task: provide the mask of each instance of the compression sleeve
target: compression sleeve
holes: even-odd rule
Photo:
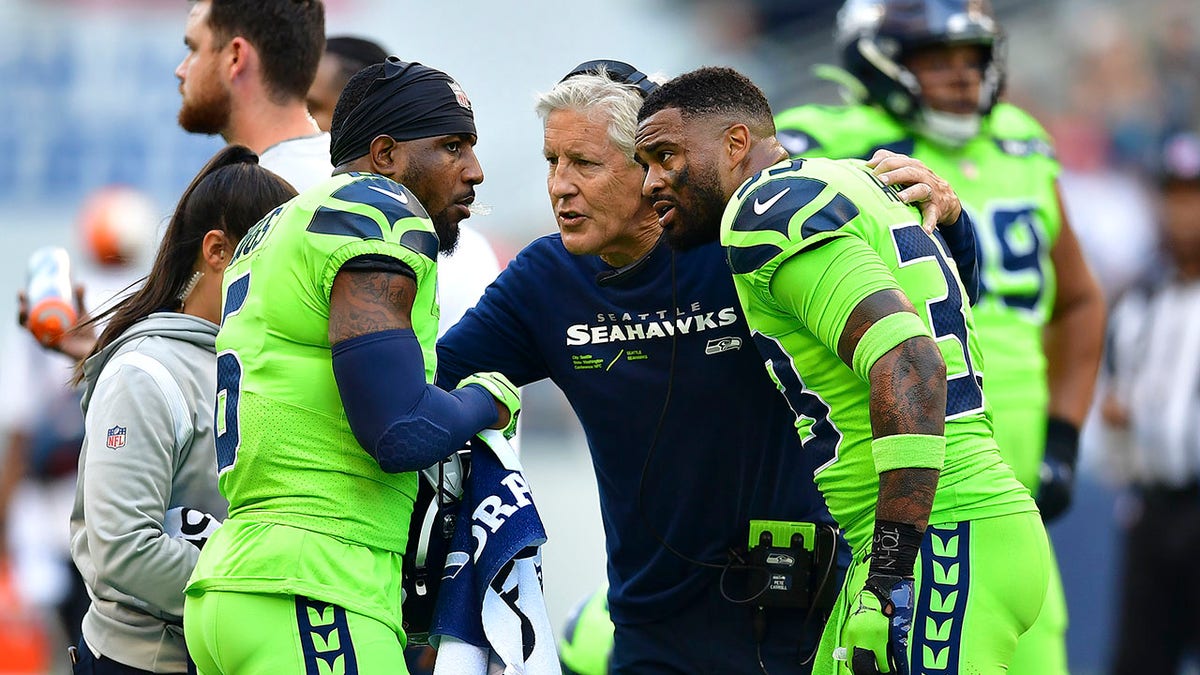
[[[947,245],[948,250],[954,261],[960,278],[966,291],[969,303],[973,306],[978,301],[979,291],[979,278],[977,254],[977,249],[973,223],[964,208],[953,225],[943,227],[939,227],[938,231]]]
[[[461,447],[473,434],[497,422],[498,413],[495,401],[481,386],[473,385],[447,392],[425,382],[422,350],[412,329],[395,329],[358,336],[332,346],[333,369],[349,425],[359,443],[389,473],[421,470],[439,461]]]

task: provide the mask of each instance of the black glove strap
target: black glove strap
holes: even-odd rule
[[[923,532],[910,524],[876,520],[874,531],[869,573],[872,576],[888,576],[906,578],[912,578],[916,559],[923,537]]]
[[[1047,429],[1045,449],[1045,455],[1055,460],[1062,462],[1074,469],[1078,454],[1079,430],[1075,425],[1061,418],[1055,417],[1050,417],[1047,422]]]
[[[891,597],[892,591],[898,583],[903,581],[902,577],[887,575],[880,575],[870,574],[865,583],[865,589],[871,592],[880,600],[881,606],[881,612],[886,616],[890,618],[895,613],[895,605]]]

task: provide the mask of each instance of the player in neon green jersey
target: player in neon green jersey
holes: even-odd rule
[[[896,179],[888,159],[878,159],[875,173],[856,161],[790,160],[778,141],[766,97],[749,80],[727,68],[704,68],[676,78],[648,97],[639,114],[637,157],[648,168],[642,192],[652,200],[671,244],[684,249],[720,236],[750,329],[768,370],[795,412],[804,448],[824,460],[815,478],[855,555],[847,580],[821,643],[813,673],[1004,672],[1018,640],[1041,611],[1050,567],[1048,543],[1034,502],[997,451],[981,388],[982,361],[965,292],[942,239],[921,229],[918,212],[903,203],[889,183]],[[955,200],[940,211],[939,223],[971,227]]]
[[[870,157],[878,147],[913,155],[951,183],[974,219],[980,249],[981,298],[974,310],[979,339],[987,365],[984,388],[1002,455],[1035,496],[1047,523],[1062,513],[1069,504],[1079,428],[1090,403],[1103,337],[1103,299],[1063,213],[1056,183],[1059,168],[1044,129],[1024,111],[997,100],[1003,79],[1003,37],[987,5],[963,0],[894,1],[890,0],[850,0],[839,15],[837,42],[860,104],[843,107],[804,106],[784,111],[776,119],[779,139],[794,157]],[[1021,639],[1011,673],[1053,675],[1067,673],[1065,638],[1068,613],[1056,567],[1045,608],[1036,625]]]
[[[201,674],[345,672],[403,672],[402,562],[417,485],[417,471],[444,458],[483,427],[509,428],[520,408],[513,387],[496,374],[474,374],[450,394],[432,386],[435,367],[437,252],[451,249],[483,173],[474,154],[475,128],[468,98],[449,76],[424,65],[391,60],[363,70],[348,83],[334,113],[331,153],[336,174],[269,214],[237,246],[224,278],[223,325],[218,337],[216,437],[220,492],[230,501],[229,517],[203,549],[187,590],[185,630],[189,650]]]

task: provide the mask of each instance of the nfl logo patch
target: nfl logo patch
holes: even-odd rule
[[[111,449],[119,449],[125,446],[126,442],[126,427],[114,426],[107,431],[106,446]]]
[[[468,110],[471,110],[471,104],[466,94],[458,83],[451,81],[449,86],[456,98],[457,103],[462,107]]]

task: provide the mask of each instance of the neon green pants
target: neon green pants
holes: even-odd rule
[[[1025,387],[1020,390],[1025,396],[1015,399],[1011,397],[991,398],[995,423],[994,432],[1002,457],[1012,468],[1018,479],[1036,496],[1039,486],[1039,472],[1044,454],[1046,420],[1045,391]],[[1067,675],[1066,633],[1068,622],[1067,605],[1057,564],[1052,560],[1051,576],[1045,604],[1034,624],[1018,641],[1017,650],[1009,669],[1010,675]],[[1000,385],[992,385],[999,391]]]
[[[328,673],[332,675],[348,675],[382,673],[407,673],[401,638],[384,624],[366,616],[349,612],[338,606],[298,596],[209,591],[199,595],[188,595],[185,605],[185,635],[189,651],[200,675],[305,675],[309,673]]]
[[[957,674],[988,675],[1007,672],[1014,655],[1019,637],[1031,627],[1041,612],[1053,566],[1048,540],[1038,512],[1029,512],[933,526],[928,528],[915,569],[915,606],[909,644],[910,672],[916,674]],[[848,663],[833,660],[834,649],[842,646],[842,632],[851,601],[865,584],[869,566],[856,554],[833,613],[824,632],[813,671],[814,675],[850,675]]]
[[[1028,631],[1019,638],[1016,651],[1009,669],[1009,675],[1068,675],[1066,637],[1068,615],[1065,595],[1057,563],[1053,559],[1052,549],[1051,574],[1044,605],[1040,614]]]

